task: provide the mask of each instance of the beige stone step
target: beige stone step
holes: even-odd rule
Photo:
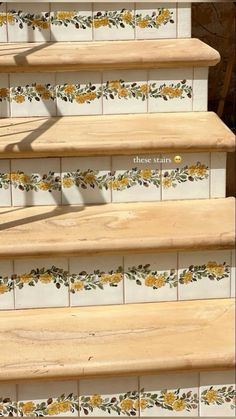
[[[1,225],[0,258],[35,257],[40,256],[102,254],[124,254],[132,252],[145,253],[156,251],[196,250],[233,248],[235,231],[234,222],[234,198],[219,198],[210,200],[165,201],[152,203],[129,203],[83,206],[74,206],[56,207],[40,206],[21,208],[0,208],[0,215]]]
[[[181,112],[179,113],[168,113],[121,115],[88,116],[58,117],[5,118],[1,120],[0,158],[17,158],[65,156],[92,156],[142,154],[146,153],[191,152],[233,151],[235,147],[235,139],[234,135],[213,112]]]
[[[176,68],[187,67],[206,67],[216,65],[220,60],[220,56],[218,52],[198,39],[190,39],[137,40],[133,41],[105,41],[93,43],[89,42],[77,43],[79,42],[64,43],[60,42],[52,43],[7,43],[0,43],[0,73],[13,72],[63,71],[122,69]]]

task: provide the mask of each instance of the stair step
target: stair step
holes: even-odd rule
[[[218,199],[212,200],[176,201],[166,201],[154,203],[128,203],[85,206],[48,207],[33,207],[5,209],[0,209],[1,229],[0,258],[6,258],[65,255],[107,254],[144,253],[155,251],[163,251],[216,249],[233,248],[234,244],[234,198]]]
[[[167,113],[147,114],[61,117],[5,118],[1,122],[0,158],[19,158],[42,157],[124,155],[152,153],[183,152],[208,152],[212,151],[223,152],[230,152],[235,150],[235,136],[214,112],[193,112],[181,113]]]
[[[1,313],[0,332],[1,336],[0,347],[1,356],[0,363],[0,381],[77,378],[118,375],[151,374],[171,371],[200,370],[234,368],[234,302],[230,299],[217,300],[192,301],[165,303],[160,304],[150,303],[144,305],[108,306],[79,308],[9,311]]]
[[[162,40],[116,41],[89,42],[77,43],[79,42],[67,43],[60,42],[52,43],[16,43],[0,43],[0,73],[14,72],[63,71],[96,70],[119,69],[138,69],[161,68],[188,67],[206,67],[216,65],[220,60],[220,56],[218,52],[198,39],[166,39]]]

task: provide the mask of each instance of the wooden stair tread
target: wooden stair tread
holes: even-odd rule
[[[83,42],[29,43],[0,43],[0,72],[27,72],[50,71],[96,70],[117,69],[133,69],[191,67],[200,67],[216,65],[220,60],[220,56],[218,52],[198,39],[175,39],[120,41]]]
[[[5,158],[14,158],[68,156],[113,155],[154,153],[187,152],[233,151],[235,147],[235,136],[214,112],[181,112],[179,113],[168,113],[146,114],[89,116],[57,117],[5,118],[1,120],[0,157]]]
[[[151,203],[125,203],[83,206],[66,206],[58,207],[40,206],[20,208],[0,208],[1,231],[0,252],[0,257],[5,258],[65,255],[99,254],[121,254],[137,252],[166,251],[234,248],[234,198],[220,198],[215,200],[166,201]]]
[[[222,369],[234,367],[234,303],[232,299],[221,299],[217,300],[203,300],[156,303],[88,307],[78,308],[13,310],[0,313],[0,381],[17,381],[24,380],[84,378],[94,376],[136,375],[169,371]]]

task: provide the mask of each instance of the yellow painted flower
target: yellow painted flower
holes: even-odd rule
[[[168,188],[172,186],[172,179],[169,177],[164,177],[163,182],[162,180],[162,184],[164,188]]]
[[[100,28],[102,25],[100,19],[95,19],[94,18],[93,23],[94,28]]]
[[[111,275],[107,274],[102,274],[101,277],[101,282],[104,283],[109,283],[111,279]]]
[[[63,20],[69,20],[73,19],[76,15],[76,12],[74,11],[59,11],[56,14],[56,18],[59,20],[65,21]]]
[[[42,190],[46,191],[50,189],[52,185],[51,184],[50,182],[41,181],[38,183],[38,187],[41,191]]]
[[[208,272],[209,272],[217,276],[218,277],[222,276],[225,272],[225,268],[223,264],[216,265],[218,264],[215,262],[208,262],[207,266],[206,267]]]
[[[157,15],[156,22],[156,23],[160,25],[161,24],[167,19],[168,19],[170,15],[170,11],[166,9],[162,11],[158,17]]]
[[[98,407],[102,405],[103,401],[102,397],[99,395],[96,394],[91,397],[90,398],[89,402],[87,402],[91,405],[90,406],[94,407]]]
[[[197,164],[196,169],[195,171],[196,175],[201,177],[205,176],[207,172],[207,168],[206,166],[202,164],[203,165],[198,165]]]
[[[7,22],[10,24],[14,24],[15,22],[15,17],[10,13],[8,13],[7,16]]]
[[[3,294],[9,291],[8,286],[5,284],[0,284],[0,294]]]
[[[79,94],[81,95],[76,95],[75,98],[76,102],[80,104],[81,104],[85,103],[86,99],[84,96],[84,95]]]
[[[67,412],[71,410],[71,402],[67,400],[66,401],[62,401],[58,403],[59,407],[58,405],[59,409],[59,412],[63,413]]]
[[[84,288],[84,284],[83,281],[77,281],[71,285],[71,288],[77,291],[79,291],[83,289]]]
[[[140,174],[142,178],[143,177],[145,179],[149,179],[152,175],[152,170],[148,169],[143,169],[145,170],[141,170]]]
[[[148,275],[145,279],[145,285],[148,287],[153,287],[155,285],[156,277],[152,275]]]
[[[175,394],[172,392],[168,392],[164,394],[164,402],[169,405],[173,405],[174,401],[175,403],[176,398]]]
[[[119,90],[121,87],[120,81],[116,80],[111,80],[113,81],[110,81],[108,86],[109,88],[110,89],[115,90]]]
[[[51,95],[49,91],[45,90],[41,95],[42,99],[46,100],[50,99]]]
[[[47,408],[47,414],[51,416],[56,415],[58,415],[60,412],[59,403],[55,402],[50,404],[49,404]]]
[[[75,90],[75,86],[73,85],[68,85],[70,84],[66,85],[65,85],[63,90],[64,90],[65,93],[69,94],[73,94]]]
[[[205,393],[204,397],[207,401],[210,404],[216,402],[217,398],[217,391],[212,389],[210,390],[208,390],[206,394]]]
[[[5,98],[9,96],[9,89],[7,88],[0,88],[0,98]]]
[[[107,26],[109,25],[109,21],[108,17],[102,17],[104,18],[94,19],[93,22],[93,26],[96,28],[98,28],[102,26]]]
[[[118,283],[122,281],[123,277],[121,273],[114,273],[116,274],[112,274],[110,277],[110,278],[109,282],[114,284]]]
[[[10,177],[11,181],[15,182],[19,182],[25,184],[27,184],[30,180],[30,176],[27,175],[23,173],[19,173],[13,172],[11,174],[10,172]]]
[[[25,414],[26,414],[26,415],[31,413],[33,412],[35,408],[35,404],[31,401],[24,403],[23,404],[21,407],[21,411]]]
[[[148,91],[148,85],[146,84],[144,84],[140,86],[140,91],[145,95],[147,95]]]
[[[46,273],[45,274],[41,274],[39,277],[39,279],[42,283],[46,284],[51,282],[53,278],[54,277],[50,274]]]
[[[25,97],[22,95],[19,94],[15,96],[14,99],[18,104],[19,102],[19,104],[24,102],[25,101]]]
[[[7,20],[7,14],[5,13],[0,13],[0,26],[3,26],[1,25],[6,24]]]
[[[165,286],[166,280],[164,276],[163,275],[159,275],[159,277],[158,275],[155,281],[155,287],[160,288],[164,286]]]
[[[164,96],[169,96],[170,98],[179,97],[181,96],[183,92],[182,89],[175,88],[166,86],[163,86],[161,90],[161,94]]]
[[[87,173],[84,177],[85,184],[86,183],[94,183],[96,181],[96,177],[95,174],[91,173]]]
[[[74,181],[73,179],[68,177],[64,177],[62,183],[64,188],[69,188],[73,186],[74,185]]]
[[[90,101],[95,100],[97,96],[96,92],[89,92],[84,94],[85,101]]]
[[[133,17],[132,13],[130,11],[127,11],[123,12],[122,16],[122,20],[126,23],[130,23],[132,21]]]
[[[108,186],[110,189],[117,190],[119,189],[120,185],[119,181],[115,180],[116,181],[112,181],[108,183]]]
[[[128,178],[124,178],[119,181],[120,186],[127,186],[129,183],[129,179]]]
[[[148,25],[148,19],[144,18],[140,19],[138,22],[138,26],[141,28],[146,28]]]
[[[20,282],[25,283],[29,283],[32,279],[32,275],[30,274],[21,274],[23,275],[19,275],[17,278]]]
[[[134,402],[134,407],[137,411],[140,407],[141,410],[143,410],[147,407],[148,403],[147,400],[142,398],[143,399],[137,400]]]
[[[175,401],[172,406],[173,410],[178,411],[183,411],[186,407],[186,402],[184,400],[180,399],[179,399]]]
[[[189,271],[185,273],[182,278],[181,278],[184,284],[189,284],[187,283],[191,282],[193,276],[192,272],[189,272]]]
[[[35,87],[36,92],[40,94],[44,93],[46,89],[44,85],[40,84],[36,84]]]
[[[118,91],[119,98],[120,97],[127,97],[128,95],[128,89],[126,88],[120,88]]]
[[[129,399],[125,399],[120,402],[120,406],[123,411],[128,411],[132,409],[134,404],[133,401],[134,400]]]
[[[103,17],[105,18],[100,19],[101,25],[104,26],[108,26],[109,22],[108,17]]]

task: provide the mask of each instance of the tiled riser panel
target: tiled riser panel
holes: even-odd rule
[[[191,153],[178,155],[170,154],[166,155],[95,157],[82,157],[30,159],[0,160],[0,206],[57,205],[80,204],[98,204],[116,202],[142,202],[165,200],[225,197],[226,153]]]
[[[81,306],[130,303],[187,300],[217,298],[228,298],[234,295],[235,285],[235,270],[233,256],[234,251],[228,250],[218,250],[216,251],[192,252],[145,254],[118,256],[101,256],[62,258],[34,259],[22,260],[0,260],[0,309],[20,309],[24,308]]]
[[[0,74],[0,117],[75,115],[143,113],[194,111],[207,111],[207,92],[208,68],[183,68],[181,69],[156,69],[148,71],[144,70],[122,70],[99,72],[36,73]]]
[[[146,3],[121,2],[107,3],[42,3],[33,4],[21,3],[15,4],[10,2],[0,6],[0,42],[38,42],[61,41],[83,41],[147,39],[191,37],[191,4],[177,3],[168,4],[164,3],[157,4],[152,2]]]
[[[88,416],[115,417],[119,416],[154,417],[172,416],[177,417],[235,417],[235,400],[234,371],[221,371],[219,372],[209,372],[177,374],[163,374],[151,376],[115,378],[74,381],[35,383],[29,383],[16,385],[12,384],[0,384],[0,416],[29,416],[56,416],[83,417]]]

